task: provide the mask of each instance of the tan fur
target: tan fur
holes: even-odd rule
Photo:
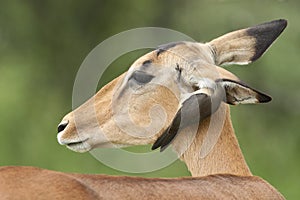
[[[255,44],[256,40],[256,39],[250,36],[246,35],[246,34],[245,30],[237,30],[239,31],[232,32],[213,40],[209,43],[217,56],[215,61],[217,65],[223,65],[223,64],[227,65],[233,63],[246,64],[250,62],[246,61],[244,60],[248,60],[255,55],[255,49],[253,49],[253,45]],[[236,38],[240,38],[237,41]],[[243,44],[242,46],[240,45]]]
[[[3,200],[11,199],[16,200],[32,200],[37,199],[42,200],[71,199],[97,200],[104,199],[122,199],[126,200],[139,199],[159,199],[163,200],[172,199],[236,199],[252,199],[267,200],[284,199],[273,187],[261,178],[253,176],[238,176],[226,174],[219,174],[198,178],[146,178],[119,176],[94,175],[63,173],[31,167],[2,167],[0,170],[0,199]]]
[[[213,115],[220,115],[220,112],[226,112],[226,116],[224,120],[223,128],[219,138],[216,144],[208,155],[201,159],[200,152],[203,142],[203,138],[205,138],[210,121],[210,119],[206,119],[206,120],[202,122],[198,129],[198,134],[197,132],[196,137],[190,147],[183,154],[181,158],[186,164],[193,177],[206,176],[211,174],[222,173],[227,173],[237,175],[248,176],[252,175],[245,161],[234,132],[230,118],[230,114],[228,105],[223,104],[221,109]],[[175,144],[175,150],[177,145]]]
[[[259,57],[279,35],[286,26],[286,20],[278,20],[269,23],[227,34],[206,44],[187,42],[183,42],[159,53],[155,50],[143,56],[134,62],[127,72],[118,77],[105,86],[93,97],[81,106],[65,116],[62,124],[68,125],[60,129],[58,136],[58,142],[77,152],[85,152],[98,147],[112,147],[147,144],[153,144],[170,124],[185,96],[194,92],[195,85],[204,78],[214,81],[221,79],[240,80],[236,76],[218,65],[234,63],[243,64],[251,62]],[[0,199],[285,199],[282,195],[268,183],[262,179],[252,175],[245,161],[233,129],[230,116],[229,106],[222,102],[219,109],[209,117],[199,123],[183,128],[172,143],[174,149],[187,165],[194,178],[162,179],[119,177],[100,175],[88,175],[63,173],[28,167],[6,167],[0,168]],[[136,70],[143,70],[154,77],[151,81],[144,85],[129,81]],[[260,102],[259,95],[252,97],[257,99],[249,102]],[[141,66],[146,61],[152,64],[148,66]],[[263,40],[256,38],[263,33]],[[249,89],[252,93],[257,94],[254,90]],[[267,37],[269,33],[273,37]]]
[[[231,51],[240,50],[235,48],[235,44],[230,45],[221,43],[225,39],[230,41],[236,36],[240,36],[247,41],[247,45],[253,43],[254,39],[243,36],[243,31],[232,34],[226,35],[207,44],[193,43],[180,44],[165,52],[158,56],[155,51],[151,52],[140,58],[133,64],[127,73],[117,78],[98,92],[93,98],[63,119],[69,121],[67,128],[63,132],[62,139],[68,140],[71,132],[73,136],[82,137],[81,134],[86,134],[92,125],[90,124],[91,116],[80,113],[87,113],[88,104],[96,109],[97,115],[97,120],[106,139],[113,144],[131,145],[150,144],[154,142],[171,121],[175,114],[181,95],[181,91],[174,78],[176,75],[174,68],[178,65],[183,68],[182,77],[188,80],[192,77],[203,77],[215,80],[222,78],[240,81],[235,75],[224,69],[214,65],[214,61],[221,64],[225,62],[247,60],[253,56],[251,49],[244,57],[237,56],[232,58],[219,57],[224,61],[213,59],[214,53],[227,56],[231,56]],[[185,151],[186,143],[183,142],[190,136],[189,130],[183,130],[178,137],[173,143],[174,149],[185,163],[194,177],[202,177],[210,179],[210,177],[204,177],[213,174],[228,174],[242,176],[247,180],[252,175],[246,163],[241,151],[232,126],[230,115],[229,106],[222,103],[218,111],[209,118],[200,123],[195,138]],[[136,94],[129,93],[125,88],[126,82],[132,71],[140,69],[142,63],[147,60],[151,60],[152,64],[150,69],[151,73],[155,75],[165,68],[171,71],[164,75],[167,86],[153,85],[142,89],[138,89]],[[158,104],[163,107],[165,113],[167,114],[166,123],[159,131],[148,134],[146,128],[151,122],[150,112],[151,108]],[[131,127],[120,128],[116,122],[116,115],[123,112],[126,113],[122,108],[127,106],[129,107],[128,111],[130,119],[134,122],[134,125],[145,128],[141,137],[131,135],[126,133],[126,129]],[[203,150],[203,147],[207,146],[205,139],[209,133],[210,120],[217,120],[212,123],[221,123],[211,132],[221,132],[216,143],[211,150]],[[85,131],[81,133],[74,131],[74,116],[78,116],[79,120],[82,120],[81,126]],[[83,150],[85,151],[95,147],[102,147],[107,145],[107,142],[98,140],[93,144],[93,140],[88,140],[90,148]],[[121,101],[113,105],[114,98],[122,95]],[[113,112],[113,106],[121,106],[117,113]],[[242,195],[243,188],[238,188],[238,194]],[[228,182],[227,175],[224,175],[224,184]],[[229,193],[234,193],[236,188],[232,188]],[[275,196],[281,194],[273,190]],[[171,193],[166,192],[169,198],[171,198]],[[201,188],[198,188],[202,196],[205,189],[201,193]],[[173,183],[177,183],[177,179],[173,179]],[[186,184],[180,181],[182,187]],[[230,50],[230,54],[224,54]],[[194,60],[192,64],[189,60]],[[164,185],[160,187],[170,187]],[[121,119],[127,120],[121,116]],[[200,152],[204,153],[204,157]],[[77,151],[78,149],[71,149]]]

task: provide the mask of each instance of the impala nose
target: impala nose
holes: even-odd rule
[[[62,121],[58,126],[57,131],[58,129],[58,133],[59,133],[65,129],[69,123],[69,121]]]

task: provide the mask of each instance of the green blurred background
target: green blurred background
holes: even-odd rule
[[[300,1],[261,1],[257,0],[249,1],[226,0],[186,1],[157,0],[147,1],[110,1],[50,0],[42,1],[24,0],[1,0],[0,11],[0,87],[1,91],[0,106],[0,165],[31,165],[59,171],[87,173],[98,173],[155,177],[169,177],[188,176],[189,174],[184,164],[179,161],[162,170],[146,174],[126,174],[112,169],[103,165],[88,153],[82,154],[75,153],[58,144],[56,140],[57,126],[61,119],[72,108],[72,87],[78,69],[83,60],[92,49],[102,41],[115,34],[132,28],[149,26],[170,28],[186,34],[198,41],[207,41],[229,31],[280,18],[286,18],[290,23],[283,34],[260,60],[247,67],[232,66],[228,68],[249,84],[270,94],[273,98],[272,102],[265,105],[232,107],[233,122],[239,141],[248,163],[253,173],[266,179],[289,199],[300,199],[300,137],[299,130],[300,104],[300,69],[298,65],[300,52]],[[126,70],[142,52],[137,52],[123,56],[112,64],[109,71],[99,83],[99,87]],[[150,149],[142,146],[140,150]]]

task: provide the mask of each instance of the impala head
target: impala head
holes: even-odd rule
[[[180,42],[163,45],[136,60],[125,74],[121,75],[102,88],[97,94],[78,108],[65,116],[58,127],[58,140],[60,144],[65,145],[72,150],[79,152],[85,152],[97,147],[105,147],[152,144],[156,141],[154,148],[167,146],[172,140],[182,125],[179,127],[182,109],[191,109],[187,112],[192,116],[184,126],[188,126],[192,123],[199,122],[212,114],[218,109],[220,104],[247,104],[267,102],[272,99],[268,96],[255,90],[240,81],[240,79],[220,66],[231,64],[245,65],[252,62],[259,58],[285,28],[288,23],[284,20],[277,20],[271,22],[229,33],[207,43],[185,42]]]

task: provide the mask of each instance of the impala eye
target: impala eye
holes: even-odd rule
[[[133,79],[139,84],[145,84],[150,82],[154,77],[155,76],[146,73],[142,71],[137,71],[133,72],[133,73],[129,79]]]

